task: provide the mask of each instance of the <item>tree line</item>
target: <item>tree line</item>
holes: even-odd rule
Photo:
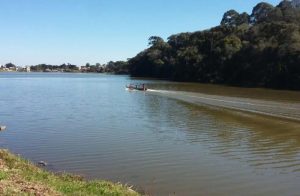
[[[184,81],[225,84],[252,87],[265,87],[283,89],[300,89],[300,5],[292,1],[283,0],[277,7],[267,3],[260,3],[254,7],[251,14],[243,13],[239,13],[234,10],[230,10],[223,15],[220,25],[207,30],[190,33],[181,33],[171,36],[165,41],[156,35],[149,38],[149,47],[132,58],[128,60],[129,73],[133,76],[152,77],[169,79],[177,81]]]
[[[35,72],[77,72],[98,73],[103,73],[124,74],[128,74],[128,62],[122,61],[111,61],[106,64],[102,64],[98,63],[94,64],[87,63],[83,66],[78,66],[70,63],[58,65],[44,64],[32,65],[28,65],[25,67],[30,67],[30,71]],[[18,66],[12,63],[8,63],[3,66],[0,67],[0,70],[4,68],[10,69],[14,68],[15,70]]]

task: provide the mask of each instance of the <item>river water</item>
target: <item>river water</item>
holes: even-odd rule
[[[100,74],[27,73],[0,73],[0,124],[8,127],[6,131],[0,133],[0,147],[9,149],[35,162],[43,160],[49,163],[48,169],[55,171],[64,171],[79,174],[91,179],[99,178],[133,185],[137,190],[152,195],[300,195],[300,124],[299,119],[300,93],[296,92],[259,89],[250,89],[220,86],[182,83],[142,79],[133,79],[126,76],[119,76]],[[147,92],[136,92],[126,91],[124,87],[127,83],[146,83],[151,90]]]

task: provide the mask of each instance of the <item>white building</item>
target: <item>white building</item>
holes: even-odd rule
[[[31,70],[30,66],[26,66],[25,69],[26,72],[31,72]]]

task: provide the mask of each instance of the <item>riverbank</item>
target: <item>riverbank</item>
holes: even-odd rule
[[[30,162],[3,149],[0,149],[0,194],[4,195],[71,195],[120,195],[137,196],[139,194],[126,185],[116,184],[105,181],[86,181],[81,177],[68,174],[56,174],[44,170],[36,166]]]

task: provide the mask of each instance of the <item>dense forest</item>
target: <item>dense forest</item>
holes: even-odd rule
[[[300,0],[289,1],[285,0],[276,6],[266,3],[260,3],[254,7],[251,14],[243,13],[239,13],[234,10],[230,10],[225,13],[219,26],[207,30],[190,33],[182,33],[170,36],[167,41],[157,36],[150,37],[149,42],[149,47],[132,58],[128,60],[129,71],[132,76],[154,77],[159,78],[169,79],[177,81],[187,81],[224,84],[253,87],[264,87],[286,89],[300,89]]]

